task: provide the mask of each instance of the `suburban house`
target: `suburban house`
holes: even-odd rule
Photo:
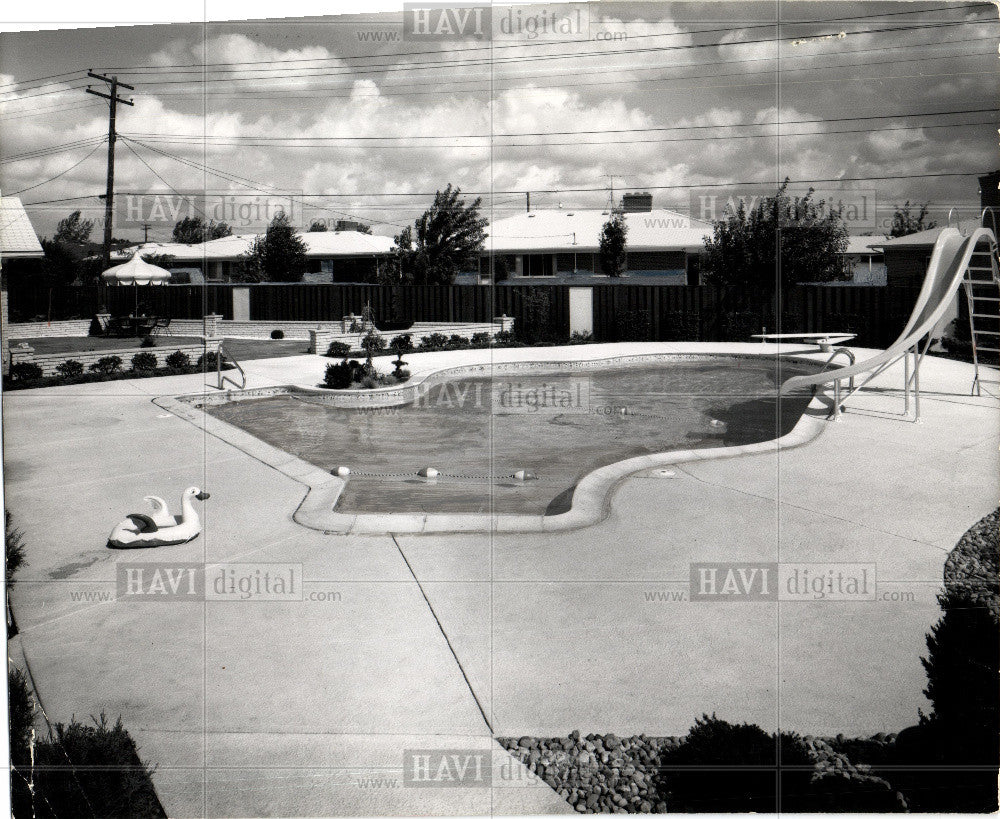
[[[497,281],[528,281],[532,280],[585,282],[589,279],[608,280],[601,272],[598,257],[602,228],[610,217],[610,210],[566,208],[562,209],[532,210],[495,221],[490,227],[479,266],[478,282],[489,283],[494,276]],[[700,254],[704,251],[704,239],[712,235],[712,225],[672,210],[652,208],[652,194],[637,193],[624,195],[621,202],[628,230],[626,279],[678,284],[698,283]]]
[[[927,270],[934,244],[944,228],[943,226],[879,242],[877,246],[883,250],[886,273],[886,284],[891,287],[896,286],[919,286],[923,280]]]
[[[848,267],[852,273],[851,284],[884,286],[886,282],[886,267],[884,254],[881,248],[885,241],[879,237],[871,236],[848,236],[848,247],[845,256]]]
[[[20,199],[16,197],[5,196],[0,198],[0,272],[30,259],[29,264],[38,265],[44,254],[40,242]],[[7,342],[8,311],[7,293],[5,287],[0,294],[0,366],[4,375],[8,372],[10,355]]]
[[[380,265],[384,264],[393,246],[393,238],[368,234],[353,230],[299,233],[305,245],[308,266],[304,281],[310,283],[327,283],[373,281]],[[143,256],[156,255],[155,263],[173,272],[173,283],[226,282],[230,280],[241,256],[249,250],[258,234],[240,234],[207,241],[200,244],[186,244],[150,242],[120,251],[117,255],[118,260],[126,258],[137,252]]]

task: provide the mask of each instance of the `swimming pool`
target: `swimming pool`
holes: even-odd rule
[[[351,470],[335,504],[337,513],[368,513],[560,515],[570,509],[579,480],[595,470],[630,458],[675,450],[741,446],[780,438],[793,428],[811,399],[810,394],[777,397],[777,384],[791,376],[813,371],[813,365],[758,357],[720,357],[711,359],[629,363],[601,369],[544,368],[460,377],[438,374],[412,388],[406,401],[388,406],[345,407],[330,405],[327,396],[296,391],[205,407],[211,415],[326,471],[345,466]],[[430,479],[418,474],[430,466],[440,474]]]

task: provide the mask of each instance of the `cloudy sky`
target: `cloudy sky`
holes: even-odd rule
[[[825,3],[605,3],[571,7],[556,5],[492,9],[493,38],[419,39],[404,34],[401,14],[217,24],[145,26],[2,34],[0,42],[0,191],[21,196],[42,235],[74,208],[102,216],[106,158],[107,104],[83,89],[107,87],[87,77],[87,70],[114,74],[133,86],[134,107],[119,107],[116,184],[119,195],[210,190],[202,206],[236,205],[238,231],[259,229],[270,206],[289,202],[298,223],[355,216],[372,222],[377,233],[392,234],[427,206],[432,192],[449,182],[481,195],[494,219],[524,208],[527,190],[536,208],[602,206],[610,188],[651,191],[658,206],[697,211],[706,195],[725,198],[789,176],[802,192],[812,179],[822,195],[868,211],[851,226],[855,232],[875,231],[903,199],[929,203],[942,219],[953,205],[974,213],[979,199],[976,175],[1000,167],[997,151],[997,10],[991,5],[960,3]],[[150,213],[148,199],[139,200],[153,240],[170,237],[170,213]],[[114,235],[141,239],[142,228],[120,216]],[[552,13],[560,30],[529,37],[524,29],[552,28]]]

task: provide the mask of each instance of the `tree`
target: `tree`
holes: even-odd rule
[[[896,238],[931,229],[937,225],[936,221],[925,219],[928,215],[928,202],[921,206],[918,214],[914,216],[911,211],[911,204],[908,199],[902,207],[897,206],[894,212],[892,226],[887,238]]]
[[[458,272],[475,267],[486,236],[485,228],[489,221],[480,215],[481,197],[467,205],[460,197],[460,188],[453,188],[450,182],[443,191],[437,191],[432,206],[414,222],[413,230],[408,227],[395,237],[396,246],[393,252],[391,270],[386,276],[388,283],[421,284],[452,284]]]
[[[93,220],[82,219],[81,211],[77,210],[68,217],[59,222],[53,240],[58,243],[77,245],[86,245],[94,225]]]
[[[314,220],[310,225],[307,232],[327,232],[328,229],[326,223],[322,220]]]
[[[744,202],[713,224],[713,236],[705,239],[706,252],[702,268],[706,282],[715,285],[748,286],[761,295],[772,296],[777,288],[786,291],[796,283],[833,281],[846,277],[844,258],[848,242],[847,230],[838,210],[828,209],[824,201],[813,201],[813,188],[804,196],[792,199],[787,193],[787,178],[773,197],[764,197],[749,210]]]
[[[610,277],[621,277],[626,268],[626,245],[628,228],[624,215],[621,211],[613,211],[611,216],[602,229],[599,248],[599,262],[602,272]]]
[[[172,234],[174,242],[185,244],[199,244],[209,240],[226,237],[232,234],[231,228],[226,222],[216,222],[213,218],[206,225],[198,215],[193,217],[186,217],[175,224]]]
[[[255,238],[247,252],[240,257],[234,277],[237,281],[252,282],[270,281],[275,282],[298,282],[302,281],[306,266],[306,249],[305,244],[285,213],[281,212],[273,218],[264,235]]]
[[[363,223],[358,223],[356,228],[357,232],[368,235],[372,235],[372,229],[370,225]]]

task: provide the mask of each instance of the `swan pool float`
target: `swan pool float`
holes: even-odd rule
[[[155,496],[148,496],[143,499],[152,507],[152,514],[131,513],[122,522],[118,524],[109,536],[107,546],[116,549],[145,548],[181,544],[191,541],[201,533],[201,522],[193,504],[194,500],[206,500],[211,496],[197,487],[190,487],[182,493],[181,506],[182,512],[180,516],[171,515],[164,500]]]

